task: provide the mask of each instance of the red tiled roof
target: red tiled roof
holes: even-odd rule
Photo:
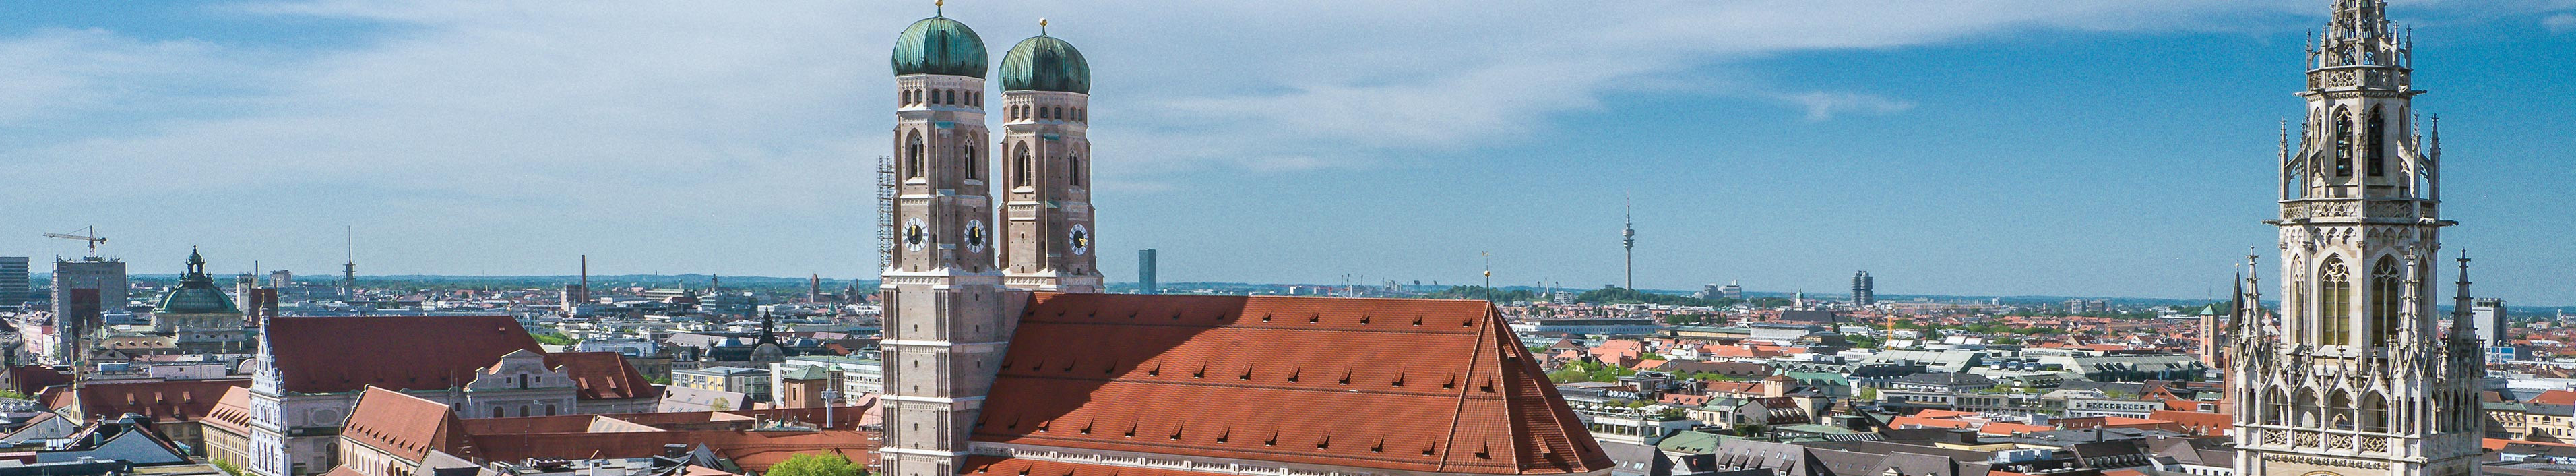
[[[2004,435],[2055,430],[2056,428],[2048,426],[2001,422],[1992,422],[1979,427],[1978,432],[1983,434]]]
[[[283,390],[300,393],[336,393],[358,391],[369,385],[395,390],[438,390],[462,386],[471,381],[477,370],[497,362],[501,356],[521,349],[543,353],[537,342],[511,316],[330,316],[326,317],[280,317],[269,320],[267,333],[275,360],[272,365],[284,376]]]
[[[2561,405],[2576,405],[2576,391],[2562,390],[2549,390],[2531,398],[2527,403]]]
[[[610,399],[657,398],[661,391],[624,360],[623,356],[616,352],[564,352],[548,354],[546,358],[547,365],[561,367],[579,386],[579,399]]]
[[[250,435],[253,428],[251,410],[249,406],[249,389],[245,387],[235,387],[225,391],[217,400],[217,404],[201,421],[204,425],[221,428],[242,436]]]
[[[72,376],[55,371],[48,367],[30,365],[7,368],[10,389],[23,394],[32,395],[38,394],[45,388],[53,385],[68,384],[73,381]]]
[[[960,475],[1049,476],[1214,476],[1228,473],[1199,472],[1173,469],[1113,466],[1067,462],[1030,460],[988,456],[974,456],[967,459]]]
[[[321,476],[364,476],[362,473],[346,465],[338,465]]]
[[[457,418],[447,405],[371,385],[365,390],[340,433],[344,439],[371,447],[415,462],[420,461],[432,450],[454,453],[461,451],[466,441]]]
[[[1891,419],[1887,425],[1889,428],[1902,429],[1925,428],[1961,429],[1969,428],[1974,425],[1966,420],[1925,418],[1910,416],[1898,416]]]
[[[666,444],[705,445],[718,454],[739,464],[746,470],[760,472],[797,454],[830,452],[839,454],[856,463],[874,464],[879,441],[874,432],[841,430],[829,431],[770,431],[689,430],[604,433],[539,433],[474,435],[470,438],[477,448],[481,459],[496,461],[516,461],[534,458],[640,458],[660,455]]]
[[[971,439],[979,441],[1069,448],[1429,472],[1496,474],[1580,473],[1609,468],[1611,463],[1543,376],[1532,357],[1486,302],[1440,300],[1038,293],[1023,314]]]
[[[196,421],[211,413],[227,390],[247,387],[251,382],[246,379],[87,383],[79,389],[56,394],[53,404],[56,409],[68,405],[72,394],[77,393],[79,415],[100,416],[111,419],[127,413],[140,414],[160,422]]]

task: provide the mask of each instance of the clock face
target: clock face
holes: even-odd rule
[[[982,252],[987,242],[985,226],[978,220],[969,220],[963,232],[964,244],[969,252]]]
[[[908,220],[902,232],[902,239],[908,251],[922,251],[926,242],[926,228],[920,219],[916,218]]]
[[[1086,227],[1079,224],[1075,224],[1069,234],[1069,243],[1071,251],[1076,255],[1085,255],[1091,246],[1091,236]]]

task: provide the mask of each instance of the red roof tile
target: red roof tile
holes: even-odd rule
[[[71,383],[73,379],[70,375],[55,371],[48,367],[30,365],[7,368],[10,389],[23,394],[34,395],[51,386]]]
[[[2576,405],[2576,391],[2562,390],[2549,390],[2531,398],[2527,403],[2561,405]]]
[[[1117,466],[1051,461],[1044,461],[985,456],[968,457],[960,474],[964,475],[1045,476],[1211,476],[1231,473],[1201,472],[1171,469]]]
[[[222,428],[241,435],[250,435],[253,428],[251,410],[249,406],[249,389],[245,387],[235,387],[225,391],[217,400],[216,405],[201,422],[205,425]]]
[[[580,398],[585,399],[659,398],[661,391],[624,360],[623,356],[616,352],[564,352],[548,354],[546,358],[547,365],[561,367],[578,384]]]
[[[1612,464],[1544,377],[1531,356],[1487,303],[1474,301],[1331,298],[1038,293],[1021,318],[972,438],[978,441],[1303,464],[1323,464],[1407,471],[1494,474],[1590,473]]]
[[[140,414],[161,422],[197,421],[211,413],[227,390],[247,387],[251,382],[246,379],[200,380],[94,383],[87,384],[78,389],[57,394],[55,398],[62,404],[67,404],[71,394],[77,393],[79,415],[100,416],[110,419],[128,413]]]
[[[395,390],[437,390],[458,387],[473,380],[476,370],[496,363],[501,356],[520,349],[543,353],[537,342],[511,316],[330,316],[326,317],[281,317],[270,319],[266,332],[275,360],[272,365],[285,377],[284,390],[299,393],[336,393],[358,391],[369,385]]]
[[[420,461],[432,450],[454,453],[461,451],[466,441],[457,417],[446,405],[379,387],[370,387],[365,390],[340,433],[343,438],[413,461]]]

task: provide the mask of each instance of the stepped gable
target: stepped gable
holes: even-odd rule
[[[1479,301],[1281,297],[1032,293],[971,439],[985,443],[1388,470],[1476,474],[1556,474],[1601,471],[1612,465],[1490,304]]]
[[[284,390],[297,393],[337,393],[358,391],[369,385],[395,390],[442,390],[470,383],[477,370],[495,363],[502,356],[521,349],[543,353],[535,339],[511,316],[318,316],[272,318],[267,329],[274,368],[282,373]]]
[[[421,461],[432,450],[465,455],[467,439],[449,406],[387,389],[370,386],[365,389],[340,434],[343,438],[413,461]]]

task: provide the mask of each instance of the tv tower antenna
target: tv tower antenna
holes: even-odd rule
[[[1633,251],[1635,231],[1633,227],[1633,198],[1627,198],[1624,212],[1622,238],[1623,251],[1625,255],[1623,288],[1632,290],[1636,289],[1633,282]]]

